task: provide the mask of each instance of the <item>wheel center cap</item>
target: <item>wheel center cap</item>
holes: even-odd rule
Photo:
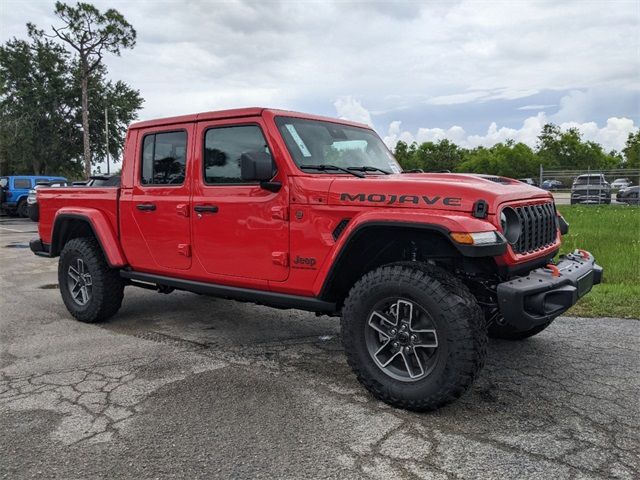
[[[410,339],[410,337],[408,333],[406,332],[402,332],[398,334],[398,340],[401,345],[406,345],[409,343]]]

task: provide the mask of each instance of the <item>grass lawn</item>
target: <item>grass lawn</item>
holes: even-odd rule
[[[563,237],[562,253],[570,252],[577,248],[588,250],[595,256],[596,262],[604,268],[603,283],[596,286],[570,310],[569,314],[580,316],[600,316],[640,318],[640,207],[604,205],[564,206],[559,204],[558,209],[570,225],[569,234]]]

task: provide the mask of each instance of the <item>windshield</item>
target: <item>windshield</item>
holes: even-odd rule
[[[398,163],[382,141],[372,130],[344,125],[330,122],[286,117],[276,117],[276,123],[291,155],[297,166],[308,166],[331,165],[345,169],[352,168],[373,167],[387,172],[398,173],[402,171]],[[304,170],[310,173],[322,173],[327,171]],[[379,174],[383,172],[367,171],[368,173]],[[328,171],[335,174],[335,170]]]
[[[600,176],[580,176],[582,177],[577,177],[574,183],[576,185],[594,185],[603,184],[605,183],[602,177]]]

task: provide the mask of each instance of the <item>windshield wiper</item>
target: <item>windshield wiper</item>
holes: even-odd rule
[[[369,166],[361,166],[359,167],[347,167],[347,169],[352,171],[371,172],[380,172],[386,175],[388,175],[392,173],[390,172],[385,170],[377,167]]]
[[[334,165],[323,164],[319,165],[300,165],[299,168],[304,169],[311,169],[321,171],[341,171],[355,176],[359,178],[365,178],[365,175],[348,169],[336,166]]]

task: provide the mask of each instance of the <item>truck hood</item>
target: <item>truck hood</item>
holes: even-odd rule
[[[434,173],[415,174],[369,175],[363,179],[352,177],[339,177],[332,181],[329,188],[328,203],[332,205],[358,205],[405,208],[423,208],[472,212],[475,201],[484,200],[489,204],[489,213],[494,213],[501,203],[520,200],[546,198],[553,199],[552,195],[546,191],[515,180],[502,177],[466,174]]]

